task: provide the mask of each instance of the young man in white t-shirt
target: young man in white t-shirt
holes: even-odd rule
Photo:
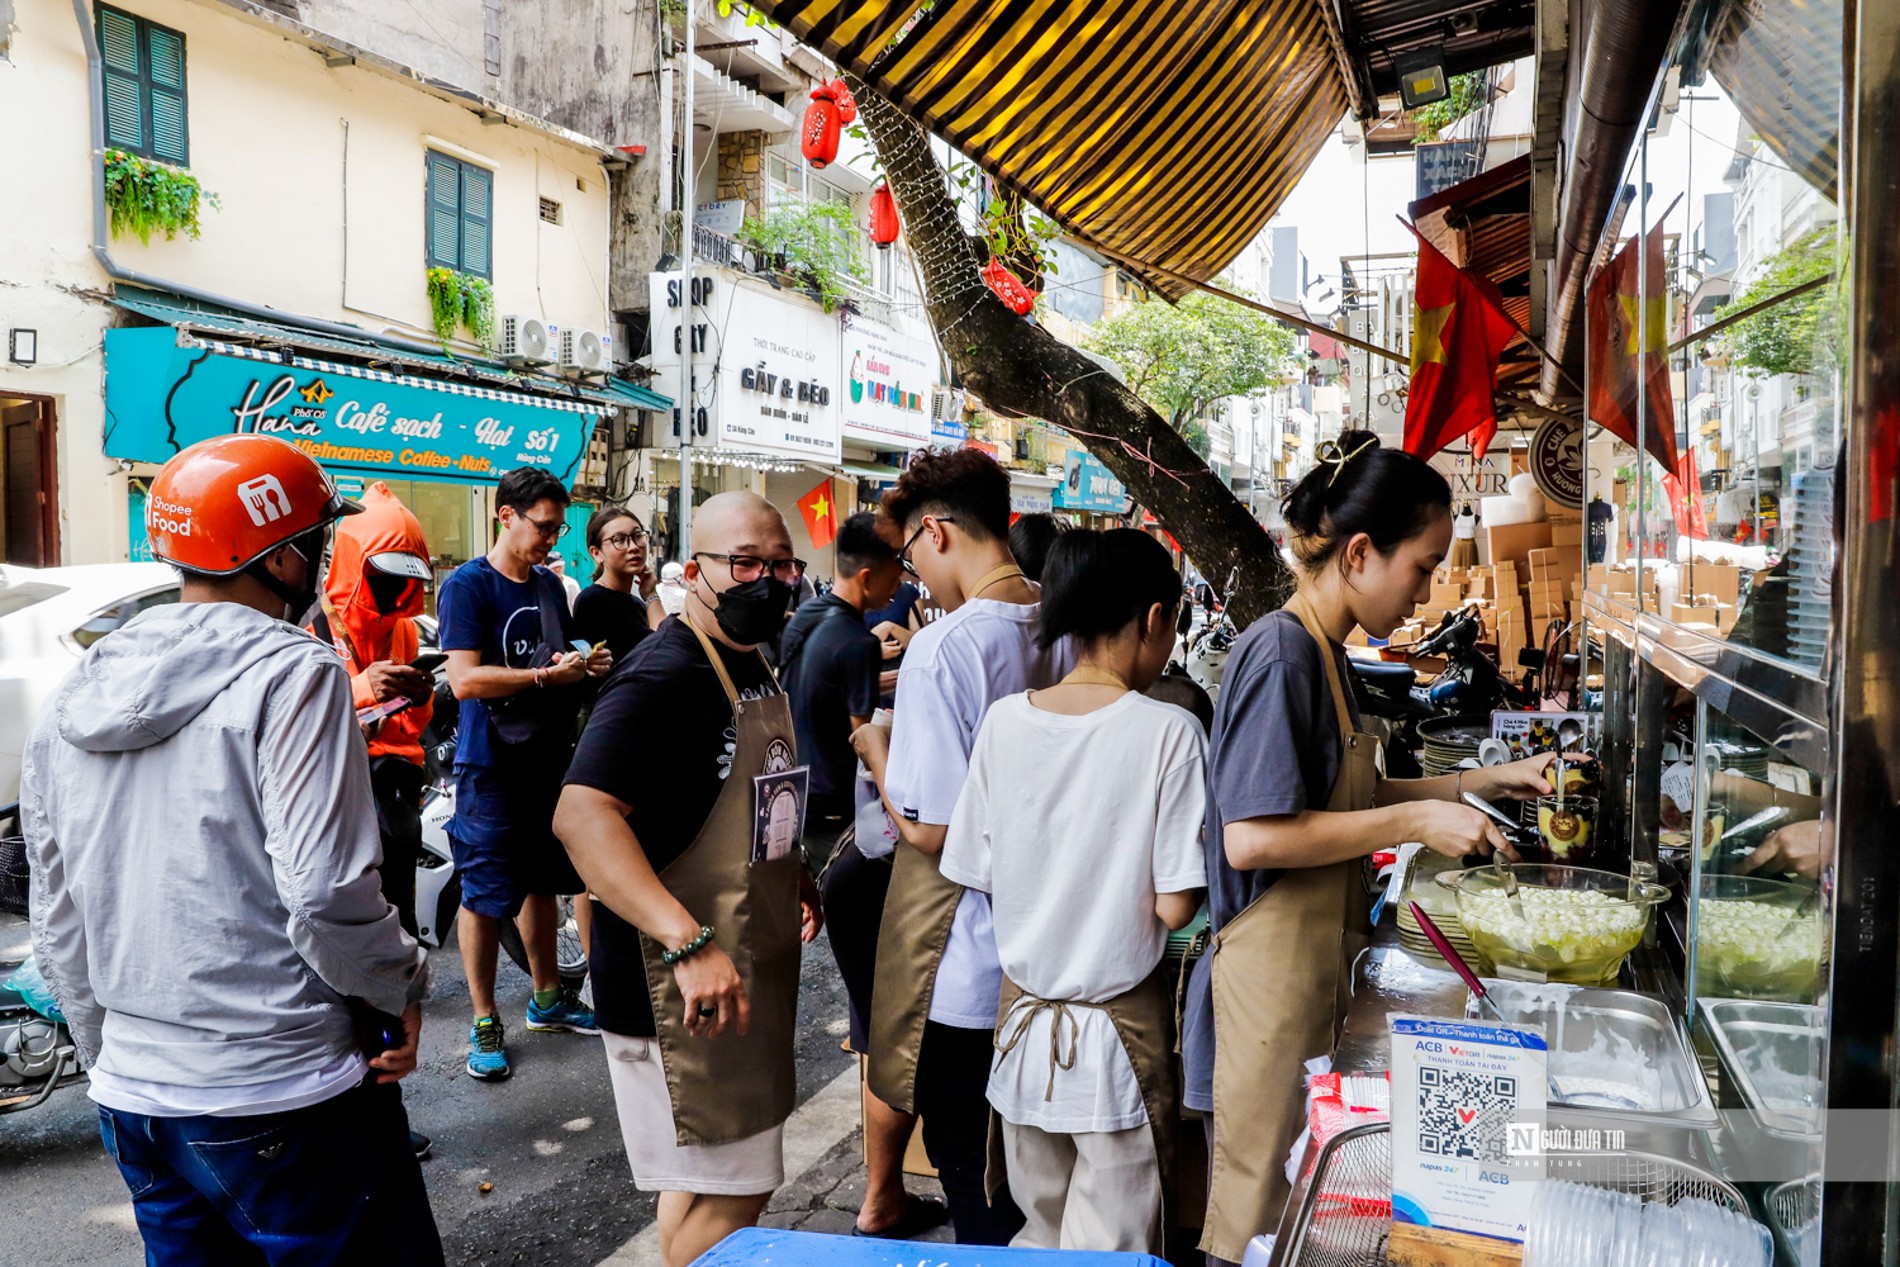
[[[883,794],[901,838],[917,856],[900,861],[886,909],[873,1000],[871,1086],[894,1107],[922,1115],[925,1149],[939,1173],[959,1244],[1006,1244],[1022,1225],[1022,1214],[1004,1192],[990,1204],[983,1189],[989,1107],[985,1099],[1002,973],[986,896],[962,891],[941,954],[927,964],[897,950],[915,910],[906,899],[943,882],[935,872],[979,727],[993,700],[1058,681],[1074,661],[1066,642],[1044,651],[1038,644],[1038,590],[1016,568],[1008,550],[1009,482],[1006,471],[979,450],[926,454],[914,463],[881,502],[880,523],[903,546],[902,561],[948,613],[912,636],[899,678],[892,728],[862,727],[852,739]],[[892,1072],[906,1054],[915,1058],[915,1079],[897,1079]],[[921,1025],[899,1025],[889,1013],[899,1004]],[[915,1017],[915,1000],[928,998],[925,1017]]]

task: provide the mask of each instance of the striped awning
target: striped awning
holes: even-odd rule
[[[1709,66],[1748,124],[1782,161],[1832,202],[1839,196],[1843,8],[1841,0],[1735,0],[1722,9],[1722,18],[1711,39]]]
[[[1140,266],[1146,264],[1209,281],[1254,238],[1293,187],[1346,110],[1347,99],[1317,0],[1127,0],[1112,5],[1046,0],[758,0],[754,6],[870,83],[903,110],[1037,206],[1076,238],[1128,263],[1158,290],[1177,296],[1187,288]]]

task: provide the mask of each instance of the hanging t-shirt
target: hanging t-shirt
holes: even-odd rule
[[[1104,708],[1079,716],[1044,711],[1026,693],[997,701],[982,725],[942,854],[941,873],[971,890],[989,893],[1001,969],[1016,985],[1043,999],[1100,1003],[1141,985],[1164,956],[1167,931],[1155,913],[1156,895],[1201,889],[1206,879],[1200,840],[1205,806],[1205,740],[1195,719],[1181,708],[1131,692]],[[1072,1007],[1074,1062],[1050,1070],[1052,1011],[1037,1010],[1010,1051],[997,1057],[989,1079],[988,1100],[1007,1121],[1053,1132],[1099,1132],[1132,1128],[1148,1121],[1135,1073],[1109,1014],[1101,1008]],[[1015,1035],[1020,1010],[1004,1020],[1004,1036]],[[1067,1051],[1072,1035],[1065,1020],[1060,1046]]]
[[[662,872],[688,848],[701,830],[729,776],[737,739],[731,706],[700,642],[682,619],[665,620],[607,679],[568,770],[566,782],[596,789],[630,805],[626,820],[655,872]],[[597,901],[594,910],[590,951],[596,1014],[603,1028],[618,1035],[653,1037],[655,1029],[637,930]],[[756,653],[735,651],[715,643],[742,700],[778,693],[777,685]]]
[[[1046,651],[1037,646],[1040,607],[974,598],[918,632],[910,642],[899,678],[885,787],[887,799],[906,819],[927,824],[949,825],[965,780],[969,754],[990,704],[1005,696],[1056,683],[1074,663],[1067,640]],[[960,1028],[993,1029],[1001,981],[988,898],[968,889],[962,894],[936,978],[927,1019]]]
[[[1224,825],[1252,818],[1295,814],[1327,805],[1343,759],[1334,708],[1319,646],[1295,614],[1280,609],[1255,622],[1236,642],[1225,670],[1209,747],[1207,812],[1203,842],[1208,876],[1210,933],[1216,933],[1266,892],[1282,873],[1271,869],[1236,870],[1225,858]],[[1203,955],[1191,977],[1183,1022],[1184,1104],[1202,1111],[1212,1111],[1214,1040],[1211,983],[1212,955]],[[1359,718],[1356,701],[1348,691],[1348,706],[1356,728]],[[1341,652],[1334,650],[1342,676],[1350,671]]]
[[[577,637],[560,580],[549,568],[535,565],[527,582],[514,581],[495,569],[484,555],[459,566],[443,583],[437,598],[440,644],[444,651],[469,650],[479,652],[482,665],[526,670],[548,662],[544,653],[538,660],[542,638],[540,603],[552,595],[564,641]],[[507,745],[493,732],[487,703],[477,699],[460,700],[456,765],[491,766],[506,763]],[[583,700],[577,693],[573,698],[576,714]],[[565,645],[551,649],[558,654],[572,649]]]

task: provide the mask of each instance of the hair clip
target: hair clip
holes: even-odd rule
[[[1324,441],[1316,450],[1316,456],[1320,462],[1331,464],[1334,469],[1328,481],[1329,489],[1348,462],[1369,448],[1375,447],[1380,442],[1374,437],[1366,440],[1349,453],[1342,454],[1336,441]]]

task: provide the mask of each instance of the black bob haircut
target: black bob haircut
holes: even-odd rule
[[[1050,546],[1064,533],[1070,530],[1071,525],[1049,513],[1035,512],[1021,515],[1009,528],[1008,540],[1012,556],[1027,578],[1032,581],[1041,582]]]
[[[861,570],[895,562],[898,550],[878,532],[876,513],[864,511],[849,516],[840,527],[835,544],[837,579],[856,576]]]
[[[543,500],[551,500],[565,507],[571,500],[570,494],[557,477],[545,469],[534,467],[521,467],[505,472],[496,488],[496,508],[511,507],[521,514]]]
[[[1383,447],[1371,432],[1346,430],[1337,438],[1337,460],[1322,460],[1297,483],[1281,507],[1290,531],[1290,543],[1300,566],[1309,574],[1318,572],[1354,536],[1364,532],[1380,555],[1389,556],[1405,541],[1418,535],[1451,509],[1451,489],[1444,476],[1415,455]]]
[[[1158,604],[1170,625],[1182,593],[1181,581],[1166,547],[1137,529],[1119,528],[1102,531],[1075,529],[1060,535],[1050,547],[1042,582],[1039,642],[1047,649],[1067,635],[1086,645],[1117,634]]]

